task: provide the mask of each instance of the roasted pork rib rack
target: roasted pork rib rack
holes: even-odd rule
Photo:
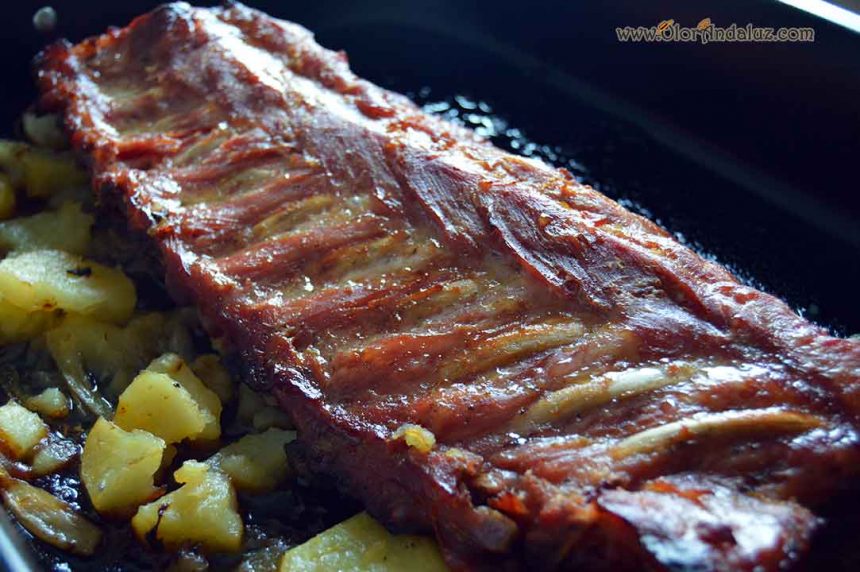
[[[656,225],[539,161],[507,154],[462,128],[425,114],[410,101],[353,76],[344,55],[322,49],[305,29],[237,4],[203,10],[180,3],[164,6],[98,38],[49,47],[36,62],[42,109],[62,112],[74,146],[89,163],[102,200],[120,204],[133,230],[146,232],[159,252],[172,293],[197,305],[209,330],[242,360],[249,382],[275,394],[299,427],[305,460],[312,469],[332,476],[391,527],[435,533],[452,567],[777,569],[801,558],[818,523],[817,507],[850,484],[859,471],[858,418],[860,411],[860,341],[835,338],[800,318],[779,300],[740,283],[729,272],[681,245]]]

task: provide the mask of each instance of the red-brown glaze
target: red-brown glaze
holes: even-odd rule
[[[860,465],[857,426],[860,409],[860,341],[832,338],[773,297],[740,284],[730,273],[680,245],[656,225],[538,161],[505,154],[465,130],[424,114],[407,100],[354,77],[344,55],[321,49],[305,29],[236,4],[208,10],[175,3],[77,46],[61,44],[46,49],[37,67],[43,107],[63,112],[75,147],[89,160],[100,192],[122,200],[133,228],[146,231],[160,250],[170,286],[196,303],[212,333],[223,337],[243,359],[252,382],[273,392],[296,420],[311,467],[334,475],[377,516],[394,527],[435,532],[452,567],[485,567],[777,569],[800,558],[818,521],[814,509],[856,476]],[[437,444],[428,452],[410,447],[393,433],[408,422],[433,432]]]

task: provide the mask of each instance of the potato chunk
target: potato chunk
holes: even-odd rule
[[[285,449],[285,445],[295,439],[296,435],[295,431],[287,431],[273,428],[263,433],[247,435],[227,446],[210,459],[210,463],[218,467],[229,476],[237,489],[252,492],[264,492],[273,490],[287,476],[289,469]]]
[[[189,353],[192,343],[180,312],[152,313],[136,316],[125,326],[121,327],[78,315],[67,315],[58,326],[48,331],[46,337],[48,347],[74,397],[84,408],[104,417],[112,417],[112,409],[107,401],[93,391],[89,373],[94,375],[104,393],[113,398],[118,397],[136,375],[153,359],[166,351]]]
[[[82,366],[97,376],[112,397],[116,397],[126,388],[133,378],[155,358],[166,352],[191,353],[192,341],[179,312],[165,313],[154,312],[133,317],[126,326],[122,327],[77,315],[68,316],[55,328],[48,332],[47,337],[49,348],[57,363],[80,361]]]
[[[217,395],[203,384],[180,357],[174,354],[166,354],[150,363],[149,367],[138,375],[120,396],[114,421],[121,427],[128,429],[136,428],[146,430],[162,438],[169,443],[177,443],[185,439],[208,441],[216,439],[220,436],[220,424],[221,404]]]
[[[33,312],[19,308],[2,299],[0,294],[0,345],[3,345],[26,341],[38,336],[59,320],[54,312],[44,311]]]
[[[28,217],[22,217],[0,223],[0,250],[11,251],[27,251],[47,249],[55,249],[76,254],[84,254],[89,246],[91,230],[94,218],[90,215],[83,212],[79,203],[69,201],[64,203],[55,211],[44,211]]]
[[[132,528],[142,540],[154,529],[156,538],[169,549],[175,549],[185,544],[199,543],[206,550],[215,552],[236,551],[242,547],[243,524],[238,511],[236,495],[228,477],[216,469],[204,463],[186,461],[181,468],[174,473],[175,480],[184,486],[152,503],[141,507],[132,520]]]
[[[323,532],[301,545],[286,552],[280,563],[280,572],[325,572],[331,570],[350,570],[358,572],[380,572],[406,570],[421,572],[434,572],[447,570],[437,546],[433,540],[425,537],[409,535],[393,535],[366,513],[361,513]]]
[[[166,444],[162,439],[144,431],[137,430],[127,431],[100,417],[88,433],[81,459],[81,478],[94,507],[101,513],[119,516],[127,516],[133,513],[138,506],[157,497],[161,491],[154,486],[154,476],[160,467]]]
[[[25,400],[26,407],[32,411],[51,418],[65,418],[70,412],[69,403],[68,399],[59,388],[53,387],[46,389],[39,394],[31,397]]]
[[[88,181],[87,173],[78,166],[70,153],[60,153],[33,147],[23,143],[0,140],[0,167],[10,173],[15,183],[23,186],[28,196],[38,198],[46,198],[61,190],[86,185]]]
[[[68,312],[89,315],[109,322],[124,322],[131,316],[136,302],[135,286],[121,271],[98,264],[68,253],[54,250],[38,250],[11,255],[0,262],[0,296],[7,302],[25,311],[43,311],[58,308]]]
[[[48,436],[48,427],[37,414],[25,408],[13,400],[0,407],[0,447],[15,459],[20,460],[28,457],[39,442]]]
[[[209,419],[190,393],[177,381],[168,375],[149,371],[142,371],[120,396],[114,420],[123,429],[143,429],[157,435],[169,443],[177,443],[187,439],[198,438],[203,432]]]

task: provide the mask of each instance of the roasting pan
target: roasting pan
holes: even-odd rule
[[[608,195],[658,221],[692,247],[732,268],[742,279],[780,297],[809,318],[843,336],[860,332],[860,176],[860,33],[773,0],[571,2],[560,0],[539,0],[528,3],[483,0],[341,1],[288,2],[245,0],[249,4],[312,29],[323,46],[346,50],[357,74],[387,88],[409,94],[424,103],[445,102],[465,113],[480,102],[480,112],[499,118],[497,143],[549,158]],[[157,1],[88,2],[61,0],[54,2],[60,20],[54,34],[38,34],[31,25],[32,14],[43,2],[21,1],[4,5],[0,94],[0,136],[14,135],[16,117],[34,98],[29,61],[42,45],[62,35],[76,41],[150,10]],[[616,27],[654,25],[669,18],[691,27],[707,16],[716,24],[814,28],[814,43],[624,43],[617,41]],[[812,566],[860,570],[860,558],[850,549],[860,527],[857,507],[841,508],[818,544]],[[0,513],[0,568],[29,570],[35,560],[4,515]]]

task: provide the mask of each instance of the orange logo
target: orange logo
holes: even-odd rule
[[[657,34],[662,36],[675,22],[673,18],[668,20],[664,20],[659,23],[657,27]]]

